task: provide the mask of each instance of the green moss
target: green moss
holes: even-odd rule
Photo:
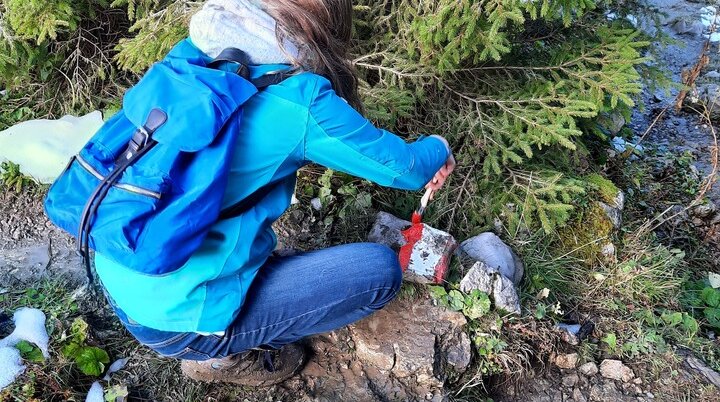
[[[585,177],[585,181],[589,184],[592,190],[596,191],[599,196],[600,196],[600,200],[611,205],[615,206],[615,200],[617,196],[620,191],[614,183],[608,179],[605,178],[599,174],[594,173]]]
[[[585,210],[569,225],[559,231],[560,240],[561,246],[559,251],[563,255],[568,254],[583,260],[587,265],[593,265],[598,261],[603,245],[607,243],[614,230],[613,224],[603,209],[599,204],[595,203]]]

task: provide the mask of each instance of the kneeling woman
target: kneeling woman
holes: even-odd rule
[[[270,225],[288,209],[295,185],[297,170],[312,162],[398,189],[440,188],[455,166],[448,143],[440,136],[430,136],[411,143],[375,127],[356,110],[360,108],[355,75],[345,53],[351,41],[352,0],[211,0],[192,18],[189,41],[211,59],[228,47],[240,48],[251,57],[251,74],[255,77],[277,70],[301,71],[259,93],[245,105],[241,131],[236,147],[225,203],[233,205],[262,189],[268,189],[247,211],[236,218],[217,222],[201,247],[182,268],[165,276],[151,277],[132,271],[97,254],[96,270],[121,321],[139,341],[165,356],[182,359],[183,371],[192,378],[209,381],[225,381],[248,385],[267,385],[287,379],[301,367],[305,353],[297,340],[346,326],[383,307],[394,298],[401,284],[401,272],[396,253],[383,246],[371,244],[351,244],[285,257],[272,256],[277,241]]]

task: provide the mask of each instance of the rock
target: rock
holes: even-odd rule
[[[575,388],[573,391],[573,400],[576,402],[587,402],[587,400],[580,390],[581,389]]]
[[[707,366],[705,363],[698,359],[693,356],[687,356],[685,360],[685,364],[689,367],[695,370],[704,375],[706,379],[720,389],[720,373]]]
[[[679,17],[672,24],[671,29],[676,33],[681,35],[686,34],[691,35],[696,37],[700,37],[705,29],[705,27],[701,21],[691,21],[686,18]]]
[[[562,382],[563,386],[570,388],[575,387],[575,386],[579,381],[579,377],[576,373],[572,373],[572,374],[567,375],[562,378]]]
[[[616,386],[614,382],[606,382],[594,385],[590,390],[589,396],[589,400],[593,402],[622,401],[628,400]]]
[[[368,236],[368,241],[374,243],[383,244],[397,251],[404,245],[407,243],[401,232],[405,229],[411,226],[411,222],[400,219],[388,213],[383,212],[379,212]]]
[[[612,136],[618,133],[624,127],[626,123],[625,119],[620,112],[615,112],[609,113],[601,113],[597,119],[597,122],[602,129]]]
[[[486,232],[462,242],[458,250],[458,254],[461,258],[484,262],[487,265],[498,270],[501,274],[510,279],[515,285],[519,284],[524,273],[524,267],[522,262],[509,246],[502,241],[498,236],[490,232]]]
[[[633,371],[628,367],[624,365],[621,361],[617,360],[606,359],[601,363],[600,368],[600,372],[602,376],[606,378],[611,379],[618,381],[627,382],[631,381],[635,376]]]
[[[497,268],[491,267],[478,260],[473,266],[460,283],[460,290],[466,293],[476,289],[488,294],[494,302],[496,308],[509,313],[520,314],[521,312],[520,300],[516,289],[512,281],[500,273]]]
[[[4,250],[0,256],[0,272],[8,272],[17,280],[21,282],[27,282],[39,279],[44,275],[50,263],[51,256],[49,244],[28,247],[17,249]]]
[[[446,374],[449,368],[459,373],[463,373],[469,365],[472,352],[470,340],[463,330],[466,320],[462,314],[439,306],[434,306],[430,300],[423,299],[418,301],[398,300],[392,303],[382,310],[350,327],[350,333],[355,344],[357,357],[366,368],[366,372],[371,376],[366,367],[374,367],[379,371],[376,376],[395,380],[404,388],[407,395],[414,395],[419,399],[424,399],[427,394],[435,394],[442,391]],[[413,396],[407,399],[416,400]]]
[[[616,249],[615,245],[611,242],[607,242],[602,245],[600,250],[600,254],[605,262],[615,262],[617,259]]]
[[[577,353],[570,353],[572,354],[558,355],[555,359],[555,365],[562,369],[574,369],[578,363],[579,357]]]
[[[620,228],[622,224],[622,209],[615,207],[609,205],[603,202],[598,202],[599,206],[601,207],[616,229]]]
[[[717,79],[720,78],[720,72],[716,70],[712,70],[714,71],[710,71],[704,74],[704,77],[713,79]]]
[[[368,241],[385,245],[400,253],[400,259],[404,272],[404,279],[411,282],[424,284],[433,283],[438,284],[443,283],[449,270],[449,264],[453,253],[457,247],[457,243],[453,236],[445,232],[423,224],[413,226],[410,222],[402,220],[390,214],[380,212],[368,236]],[[408,239],[412,239],[414,235],[417,240],[408,244]]]
[[[691,212],[693,216],[702,219],[712,218],[717,211],[717,206],[710,199],[708,201],[693,208]]]
[[[588,377],[591,377],[596,375],[599,371],[598,367],[597,366],[594,362],[589,362],[584,364],[579,367],[579,372]]]

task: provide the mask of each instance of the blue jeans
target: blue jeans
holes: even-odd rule
[[[223,336],[159,331],[142,326],[132,320],[108,298],[120,320],[137,340],[164,356],[190,360],[204,360],[229,356],[259,347],[276,349],[309,336],[338,329],[361,319],[382,308],[395,297],[401,285],[402,275],[397,254],[385,246],[368,243],[357,243],[285,257],[271,256],[260,270],[248,292],[246,300],[238,316]]]

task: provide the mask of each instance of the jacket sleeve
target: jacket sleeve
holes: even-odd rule
[[[443,142],[434,137],[424,137],[412,143],[407,143],[401,138],[394,134],[376,127],[336,94],[327,80],[323,78],[318,83],[317,93],[309,108],[309,119],[305,142],[305,159],[333,169],[366,179],[387,187],[410,190],[417,190],[427,184],[448,158],[449,151]]]

